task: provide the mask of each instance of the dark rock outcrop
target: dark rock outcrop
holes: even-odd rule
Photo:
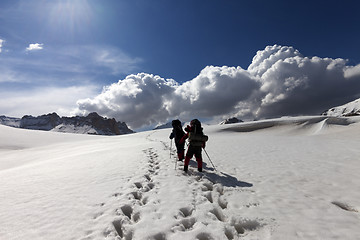
[[[44,130],[48,131],[52,129],[58,125],[62,123],[61,118],[55,113],[50,113],[52,114],[43,115],[36,117],[30,115],[26,115],[21,118],[20,123],[20,128],[29,129],[40,130]]]
[[[71,125],[75,127],[91,126],[98,132],[92,134],[109,135],[119,135],[124,134],[133,133],[133,131],[127,127],[126,123],[124,122],[118,122],[113,118],[111,119],[105,118],[99,115],[95,112],[88,114],[88,116],[84,117],[77,116],[75,117],[64,117],[62,118],[64,126],[65,125]]]

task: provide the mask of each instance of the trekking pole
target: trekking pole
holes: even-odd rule
[[[172,140],[171,138],[170,151],[170,158],[171,160],[171,156],[172,144]]]
[[[177,167],[177,159],[175,157],[175,171]]]
[[[206,150],[205,151],[205,147],[204,150],[207,156],[215,171],[217,171],[215,167],[208,154]]]
[[[171,156],[172,144],[172,140],[171,138],[170,152],[170,158],[171,160]],[[175,157],[175,171],[177,167],[177,162]]]

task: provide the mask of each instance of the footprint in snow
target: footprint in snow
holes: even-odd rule
[[[140,201],[142,198],[142,193],[141,193],[137,191],[135,192],[131,192],[131,196],[135,199]]]
[[[143,187],[141,182],[135,182],[134,185],[139,189],[141,189]]]
[[[145,174],[144,176],[147,180],[148,181],[152,181],[151,176],[150,178],[149,174]]]
[[[114,235],[112,231],[108,231],[110,232],[104,236],[109,237],[114,237],[117,239],[116,233],[121,239],[130,240],[132,240],[133,236],[133,231],[130,229],[128,229],[124,228],[124,225],[122,220],[119,219],[112,222],[113,226],[116,232]]]
[[[222,211],[220,209],[215,207],[216,208],[214,208],[209,212],[212,214],[216,217],[216,219],[222,222],[225,222],[226,220],[226,218]]]
[[[218,204],[222,209],[226,209],[228,204],[228,203],[221,195],[218,199]]]
[[[184,207],[179,209],[180,214],[184,217],[188,217],[191,216],[194,210],[192,207]]]
[[[187,231],[191,230],[196,222],[196,220],[193,216],[192,218],[191,216],[194,210],[194,208],[190,207],[184,207],[179,209],[179,214],[181,219],[178,222],[172,229],[173,232],[178,231]],[[176,216],[175,218],[177,218]]]
[[[356,207],[352,206],[351,205],[344,202],[336,201],[332,201],[334,202],[330,202],[341,209],[345,210],[346,211],[355,212],[359,212],[359,211]]]

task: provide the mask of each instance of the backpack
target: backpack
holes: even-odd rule
[[[194,132],[199,134],[203,134],[202,131],[201,122],[197,119],[193,119],[190,123],[190,125],[194,128]]]
[[[173,131],[176,143],[177,142],[179,142],[181,138],[185,135],[185,132],[183,131],[181,121],[177,119],[172,121]]]
[[[178,127],[182,127],[181,121],[178,119],[172,121],[172,126],[173,128]]]
[[[191,145],[196,146],[202,146],[204,142],[207,142],[208,140],[208,136],[203,134],[203,129],[199,120],[197,119],[193,119],[190,124],[194,129],[194,131],[193,132],[189,132],[189,137],[188,139]]]
[[[203,142],[207,142],[208,141],[208,137],[207,135],[201,134],[190,132],[189,134],[189,138],[188,138],[190,142],[195,141]]]

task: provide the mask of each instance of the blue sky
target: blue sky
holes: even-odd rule
[[[284,115],[314,114],[331,107],[359,97],[360,23],[358,12],[360,5],[359,1],[316,1],[202,0],[105,0],[78,0],[72,1],[60,0],[1,0],[0,8],[0,115],[21,117],[26,114],[38,115],[56,111],[61,115],[84,114],[92,111],[127,122],[133,129],[155,124],[177,117],[187,120],[193,117],[206,118],[236,116],[247,118],[263,118]],[[309,100],[320,102],[314,106]],[[263,67],[270,71],[260,71]],[[255,58],[262,61],[254,63]]]

